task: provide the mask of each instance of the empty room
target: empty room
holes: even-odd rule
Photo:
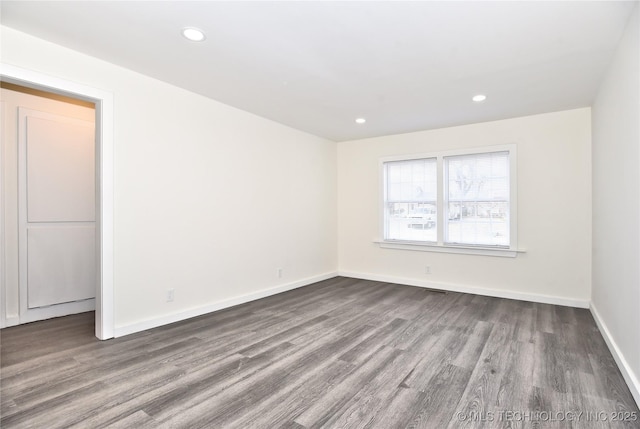
[[[0,428],[640,428],[640,1],[16,1],[1,0],[0,9]]]

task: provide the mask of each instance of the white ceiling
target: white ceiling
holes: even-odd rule
[[[595,1],[551,2],[439,2],[363,1],[341,2],[315,1],[261,2],[165,1],[117,1],[47,2],[2,0],[1,5],[1,24],[128,68],[315,135],[338,141],[392,134],[589,106],[633,8],[638,2]],[[201,43],[189,42],[180,35],[186,25],[203,29],[208,39]],[[487,94],[487,101],[475,105],[470,98],[477,93]],[[368,119],[363,126],[354,122],[356,116]]]

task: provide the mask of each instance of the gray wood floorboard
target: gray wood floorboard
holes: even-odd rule
[[[94,338],[93,312],[3,329],[0,333],[0,428],[277,428],[300,429],[323,428],[640,428],[640,412],[588,310],[441,291],[364,280],[336,277],[316,284],[166,326],[103,342]],[[613,415],[628,416],[627,421],[612,421]]]
[[[339,383],[348,375],[355,371],[356,366],[339,360],[332,360],[320,371],[314,371],[307,377],[303,377],[286,386],[279,395],[275,395],[263,402],[262,406],[237,415],[235,419],[227,425],[231,428],[268,427],[277,427],[284,421],[300,414],[327,394],[335,385]],[[297,427],[303,427],[294,422]]]
[[[132,428],[141,429],[153,428],[157,427],[157,423],[152,418],[142,411],[136,411],[136,412],[114,422],[109,426],[112,429],[128,429]]]

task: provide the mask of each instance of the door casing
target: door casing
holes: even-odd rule
[[[97,214],[98,244],[97,255],[97,277],[95,334],[98,339],[105,340],[114,337],[114,283],[113,230],[114,226],[113,207],[113,170],[113,135],[114,113],[113,95],[111,92],[4,63],[0,63],[0,78],[4,81],[27,87],[51,92],[95,103],[96,117],[95,123],[96,129],[97,188],[98,209]],[[5,306],[5,300],[2,296],[2,305]],[[4,273],[4,267],[0,266],[0,271]],[[5,282],[1,276],[0,281]]]

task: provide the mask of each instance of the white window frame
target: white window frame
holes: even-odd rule
[[[474,254],[492,256],[515,257],[524,250],[518,249],[517,229],[517,144],[506,144],[491,146],[466,148],[462,149],[387,157],[381,158],[379,164],[379,186],[380,192],[379,215],[379,228],[381,239],[373,240],[382,248],[451,253]],[[510,246],[469,245],[461,245],[444,242],[445,214],[445,183],[444,158],[453,156],[482,154],[495,152],[509,152],[510,209],[509,224]],[[437,225],[437,242],[428,242],[385,239],[385,192],[386,188],[385,163],[395,161],[405,161],[435,157],[437,161]]]

